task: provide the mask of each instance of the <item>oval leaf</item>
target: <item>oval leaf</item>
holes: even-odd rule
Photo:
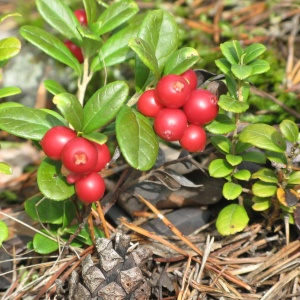
[[[227,156],[226,154],[226,159],[230,165],[235,166],[239,165],[242,161],[243,160],[241,156],[228,154]]]
[[[59,61],[69,66],[80,76],[82,71],[79,63],[77,59],[64,44],[64,43],[57,38],[53,35],[44,30],[37,27],[27,25],[21,27],[20,32],[23,37],[28,41],[43,51],[47,54]]]
[[[260,181],[255,182],[252,188],[252,191],[255,196],[262,197],[270,197],[275,195],[277,190],[277,186],[276,185],[271,183]]]
[[[82,138],[83,137],[89,140],[102,145],[103,144],[107,142],[107,136],[99,132],[91,132],[93,133],[86,134],[82,134]]]
[[[59,247],[58,242],[55,241],[41,234],[38,233],[34,235],[33,242],[33,246],[35,251],[40,254],[48,254],[58,250]],[[49,234],[47,231],[43,230],[41,231],[45,233],[45,234]]]
[[[37,174],[37,180],[39,188],[43,195],[47,198],[53,200],[59,201],[64,200],[70,197],[75,193],[74,186],[67,183],[66,178],[62,176],[61,171],[61,162],[52,160],[48,158],[46,158],[39,167]]]
[[[300,171],[295,171],[297,172],[293,172],[290,176],[288,180],[288,184],[291,185],[299,185],[300,183]]]
[[[5,222],[4,224],[4,222],[0,220],[0,248],[2,245],[3,241],[4,241],[8,238],[9,234],[9,231],[7,226]]]
[[[235,77],[241,80],[243,80],[247,78],[253,74],[253,67],[249,65],[233,65],[231,69],[232,73],[236,76]]]
[[[223,196],[228,200],[233,200],[240,196],[240,195],[242,192],[242,186],[238,184],[232,182],[228,182],[224,184],[223,189]]]
[[[213,177],[218,178],[222,178],[228,176],[234,169],[234,167],[229,164],[225,159],[216,159],[212,161],[209,166],[209,174]]]
[[[71,94],[67,93],[57,94],[53,99],[53,103],[54,103],[65,118],[72,126],[76,131],[80,131],[82,129],[83,125],[83,121],[84,117],[83,113],[83,109],[77,97]]]
[[[270,66],[268,62],[266,61],[257,59],[249,64],[252,68],[252,70],[251,75],[255,75],[260,74],[267,72],[270,68]]]
[[[232,204],[222,209],[218,216],[216,223],[216,226],[219,233],[224,236],[236,233],[242,231],[247,225],[249,221],[249,218],[245,209],[243,206],[236,204]]]
[[[218,136],[212,136],[210,140],[214,147],[222,153],[225,154],[231,153],[230,152],[232,146],[232,142],[226,137],[221,135],[216,135]]]
[[[218,104],[220,107],[226,111],[232,112],[235,113],[241,113],[246,111],[249,107],[249,106],[247,103],[239,101],[227,95],[221,95],[220,100],[219,98]]]
[[[97,8],[96,1],[92,0],[83,0],[84,7],[86,12],[88,24],[92,24],[97,18]]]
[[[231,118],[224,114],[218,114],[215,120],[209,124],[205,126],[206,130],[211,133],[216,134],[226,134],[234,130],[235,130],[236,126],[231,119]]]
[[[245,127],[239,136],[239,140],[246,143],[250,143],[255,146],[259,148],[276,152],[284,152],[286,149],[286,143],[279,132],[273,127],[269,125],[265,124],[252,124]]]
[[[272,183],[278,183],[278,179],[276,173],[272,170],[267,168],[263,168],[258,171],[252,174],[252,178],[255,179],[260,179],[262,181]]]
[[[242,157],[244,162],[245,161],[252,162],[260,164],[265,164],[266,162],[266,157],[265,153],[256,151],[251,151],[244,153],[240,154]]]
[[[23,106],[7,106],[0,109],[0,128],[16,136],[22,137],[26,139],[37,140],[41,140],[46,132],[52,127],[60,125],[64,125],[65,124],[52,115],[42,110],[40,110]]]
[[[293,121],[289,120],[284,120],[280,123],[279,127],[281,132],[286,139],[292,143],[296,143],[298,139],[299,132],[298,127]]]
[[[222,73],[226,75],[227,74],[231,72],[231,65],[229,61],[225,58],[222,58],[215,60],[215,63],[219,69],[220,69]]]
[[[8,97],[14,95],[19,94],[21,93],[21,89],[17,87],[5,87],[0,89],[0,98]]]
[[[57,82],[53,80],[46,80],[43,82],[45,87],[47,91],[54,95],[56,95],[62,93],[66,93],[67,91]]]
[[[124,106],[119,113],[116,120],[116,129],[117,139],[122,153],[129,165],[136,169],[143,170],[149,170],[154,164],[157,158],[158,154],[158,140],[148,119],[144,116],[132,108]]]
[[[245,55],[244,59],[244,63],[249,63],[257,58],[263,53],[265,52],[266,48],[263,44],[257,43],[253,43],[244,50]]]
[[[262,211],[266,210],[271,207],[271,203],[272,203],[270,198],[265,198],[254,196],[252,199],[252,201],[255,203],[252,205],[252,209],[256,211]]]
[[[2,174],[11,175],[12,173],[12,169],[10,165],[6,163],[2,162],[0,162],[0,173]]]
[[[240,59],[243,53],[243,51],[238,41],[234,40],[235,41],[229,41],[221,44],[220,46],[222,53],[229,62],[229,63],[233,65],[237,65],[240,61]]]
[[[6,60],[11,58],[18,54],[21,48],[21,43],[17,38],[13,37],[8,37],[10,38],[5,38],[1,40],[0,41],[0,61]]]
[[[100,128],[105,125],[109,122],[115,117],[122,106],[126,102],[129,91],[127,84],[122,81],[117,81],[106,85],[97,91],[89,100],[84,107],[84,121],[83,132],[88,133],[92,132]]]
[[[233,174],[233,177],[239,180],[241,180],[248,181],[251,177],[251,172],[248,170],[241,170],[237,171],[237,172]]]

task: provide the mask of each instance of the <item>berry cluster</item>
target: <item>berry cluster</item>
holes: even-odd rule
[[[47,131],[40,143],[45,154],[50,158],[57,161],[61,161],[64,169],[66,170],[66,176],[68,184],[75,184],[75,191],[80,200],[86,203],[94,202],[99,200],[103,197],[105,190],[105,181],[99,173],[107,164],[112,159],[108,148],[106,144],[101,145],[86,139],[83,137],[78,137],[76,132],[68,127],[60,126],[56,126]]]
[[[81,48],[79,47],[71,41],[70,40],[66,40],[64,43],[77,59],[80,62],[78,63],[83,63],[84,58],[83,55]],[[83,9],[79,9],[74,12],[74,13],[76,17],[82,26],[87,26],[87,18],[86,11]]]
[[[151,89],[144,92],[140,97],[137,103],[137,109],[145,116],[154,118],[154,130],[158,136],[167,141],[178,141],[183,148],[190,152],[198,152],[204,150],[206,141],[206,134],[203,126],[209,123],[215,119],[218,113],[217,96],[205,89],[197,89],[197,78],[196,73],[190,69],[180,75],[171,74],[165,76],[160,79],[155,89]]]

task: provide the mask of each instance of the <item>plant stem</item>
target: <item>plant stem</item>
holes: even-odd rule
[[[78,87],[77,96],[82,106],[84,105],[84,98],[87,86],[91,79],[93,75],[93,74],[89,69],[89,59],[87,58],[85,58],[83,64],[83,72],[82,77],[78,79]]]

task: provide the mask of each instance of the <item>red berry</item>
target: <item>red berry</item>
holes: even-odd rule
[[[189,122],[196,125],[204,125],[209,123],[215,119],[218,113],[219,108],[217,102],[218,100],[216,96],[209,91],[201,89],[197,89],[192,91],[189,99],[183,108]]]
[[[190,124],[186,129],[183,135],[179,141],[181,146],[186,150],[190,152],[199,152],[204,150],[206,142],[206,135],[205,130],[201,127],[196,125]]]
[[[187,126],[187,119],[183,111],[179,109],[164,108],[160,111],[155,119],[154,124],[154,129],[158,136],[165,140],[170,141],[174,141],[179,140],[182,136]]]
[[[182,76],[173,74],[169,74],[161,78],[158,83],[155,90],[158,99],[160,103],[164,106],[168,108],[179,108],[183,106],[187,102],[190,95],[191,90],[189,84]]]
[[[155,117],[158,113],[163,107],[163,106],[159,101],[156,96],[155,90],[153,89],[145,91],[140,97],[137,103],[137,109],[144,115],[148,117]]]
[[[81,178],[82,178],[83,175],[75,173],[69,173],[66,178],[66,179],[69,184],[73,184]]]
[[[61,159],[64,166],[71,172],[81,174],[86,174],[90,172],[94,169],[98,159],[97,154],[97,150],[93,143],[82,137],[78,137],[71,140],[70,142],[66,144],[62,151]]]
[[[189,84],[191,90],[195,90],[197,87],[198,83],[198,79],[196,73],[191,69],[188,70],[181,74],[181,76],[185,78]]]
[[[41,145],[43,150],[48,157],[54,160],[60,160],[61,156],[62,150],[66,144],[77,136],[75,131],[67,127],[63,126],[55,126],[47,131],[43,138],[40,142]]]
[[[74,12],[74,13],[81,25],[82,25],[86,26],[87,24],[87,18],[86,11],[83,9],[79,9]]]
[[[84,60],[83,54],[81,48],[76,45],[71,41],[70,40],[66,40],[64,43],[72,53],[77,59],[80,62],[78,63],[82,63]]]
[[[98,157],[97,161],[96,166],[94,169],[94,171],[99,172],[104,168],[105,168],[106,164],[110,162],[111,158],[111,155],[108,146],[105,144],[99,145],[101,144],[95,143],[94,144],[95,148],[96,146],[97,152],[97,157]]]
[[[90,203],[95,202],[101,199],[103,196],[105,192],[105,183],[103,178],[96,172],[92,172],[81,178],[75,182],[75,189],[76,193],[80,200],[86,203]]]

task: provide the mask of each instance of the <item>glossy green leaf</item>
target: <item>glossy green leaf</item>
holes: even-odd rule
[[[115,118],[118,112],[127,99],[129,91],[129,89],[126,83],[122,81],[117,81],[110,83],[96,91],[93,95],[88,101],[84,107],[84,123],[83,132],[88,133],[92,132],[102,127]]]
[[[249,106],[247,103],[239,101],[235,99],[230,96],[225,95],[221,95],[220,100],[219,98],[218,104],[220,107],[226,111],[236,113],[241,113],[246,111],[249,107]]]
[[[219,69],[220,69],[223,74],[229,74],[231,71],[231,65],[229,61],[225,58],[221,58],[216,60],[215,59],[215,63]]]
[[[268,160],[269,160],[273,163],[274,162],[281,164],[287,164],[287,159],[285,153],[282,153],[270,151],[265,151],[266,156]]]
[[[223,187],[223,188],[222,192],[224,197],[228,200],[233,200],[240,196],[240,195],[242,192],[242,186],[233,182],[226,182]]]
[[[247,152],[240,154],[244,161],[252,162],[260,164],[265,164],[266,162],[266,157],[265,153],[256,151],[250,151],[248,152]]]
[[[160,75],[160,71],[159,71],[157,59],[156,59],[154,50],[147,42],[140,38],[132,38],[129,42],[129,46],[136,54],[145,66],[153,73],[157,80],[159,79]]]
[[[44,236],[44,235],[38,233],[34,235],[33,242],[33,246],[35,251],[40,254],[48,254],[58,250],[59,247],[58,242]],[[50,234],[45,230],[40,230],[44,233],[48,235]]]
[[[252,124],[245,127],[241,133],[240,132],[239,139],[240,141],[250,143],[255,146],[259,148],[276,152],[284,152],[286,149],[286,143],[279,132],[273,127],[269,125],[265,124]]]
[[[107,136],[99,132],[91,132],[93,133],[83,134],[82,133],[82,137],[83,137],[89,140],[97,143],[103,145],[101,144],[105,144],[107,141]]]
[[[222,53],[225,57],[230,63],[230,64],[235,65],[239,64],[241,56],[243,53],[243,51],[238,41],[227,41],[229,42],[222,43],[220,46]]]
[[[127,106],[124,106],[119,113],[116,120],[116,129],[117,139],[122,153],[129,165],[136,169],[143,170],[149,170],[154,164],[158,155],[158,142],[157,137],[148,118],[145,117],[134,109]]]
[[[60,121],[63,126],[69,127],[69,125],[67,121],[63,118],[63,116],[56,111],[52,109],[41,108],[40,110],[45,112],[51,115]]]
[[[0,40],[0,61],[3,61],[11,58],[18,54],[21,49],[21,43],[17,38],[13,37],[8,37],[10,38],[5,38]]]
[[[14,95],[19,94],[21,93],[21,89],[17,87],[5,87],[0,89],[0,98],[8,97]]]
[[[250,94],[250,84],[247,82],[243,81],[240,85],[239,92],[238,90],[239,95],[238,96],[240,101],[245,102],[247,101]]]
[[[250,65],[247,65],[252,67],[252,70],[251,75],[255,75],[260,74],[267,72],[270,68],[270,67],[269,63],[263,60],[261,60],[257,59],[249,64]]]
[[[243,206],[236,204],[232,204],[222,209],[217,218],[216,222],[216,226],[219,233],[224,236],[236,233],[242,231],[247,225],[249,221],[249,218],[245,209]]]
[[[42,16],[47,22],[49,24],[64,36],[79,46],[82,45],[82,40],[81,36],[76,28],[81,25],[80,24],[73,12],[65,3],[64,1],[60,0],[36,0],[36,4],[39,12]]]
[[[299,185],[300,183],[300,171],[294,171],[296,172],[291,172],[293,173],[289,176],[288,183],[290,185]]]
[[[4,222],[0,220],[0,247],[2,246],[3,240],[4,242],[7,238],[8,240],[9,235],[9,231],[7,226],[5,222],[4,224]]]
[[[254,196],[252,199],[252,200],[254,204],[252,205],[252,209],[256,211],[264,211],[270,208],[272,203],[270,198],[265,198]]]
[[[210,141],[216,149],[218,149],[221,153],[226,154],[230,153],[230,150],[232,146],[232,142],[227,137],[220,135],[216,135],[211,137]]]
[[[171,54],[166,62],[164,70],[164,75],[173,74],[177,74],[179,75],[183,73],[187,70],[191,68],[197,61],[199,61],[200,57],[196,49],[189,47],[183,47]]]
[[[120,63],[121,63],[129,59],[134,57],[134,52],[129,48],[128,44],[130,39],[137,36],[139,28],[139,24],[134,23],[113,34],[104,44],[101,48],[98,55],[92,60],[91,69],[94,72],[106,67]]]
[[[37,180],[39,188],[43,195],[47,198],[53,200],[59,201],[64,200],[70,197],[75,193],[74,186],[68,184],[65,177],[61,173],[61,162],[52,160],[47,157],[40,165],[37,174]]]
[[[57,95],[53,98],[53,102],[57,107],[64,117],[72,126],[76,131],[81,131],[81,130],[83,126],[84,117],[83,112],[83,108],[79,101],[77,97],[72,94],[68,93],[62,93]]]
[[[211,133],[216,134],[226,134],[234,130],[235,130],[236,126],[233,122],[231,118],[225,114],[221,114],[221,113],[217,115],[216,119],[209,124],[205,126],[206,130]]]
[[[0,173],[2,174],[11,175],[13,171],[11,166],[9,164],[2,162],[0,162]]]
[[[99,50],[103,44],[103,42],[101,38],[97,35],[93,33],[90,29],[84,26],[81,26],[77,28],[82,37],[83,41],[82,48],[83,53],[85,58],[89,58],[96,54]]]
[[[142,24],[138,34],[138,37],[146,41],[155,52],[155,56],[157,60],[160,73],[162,71],[168,58],[173,52],[177,50],[179,37],[178,33],[178,29],[176,21],[173,15],[165,11],[161,10],[155,10],[148,13]],[[135,78],[136,88],[139,92],[144,90],[144,89],[153,79],[150,71],[146,65],[137,57],[136,61],[135,70]]]
[[[0,109],[0,128],[16,136],[22,137],[26,139],[37,140],[41,140],[45,133],[52,127],[60,125],[65,125],[61,121],[52,115],[42,110],[37,109],[23,106],[7,106]]]
[[[298,127],[293,121],[289,120],[284,120],[280,123],[279,127],[282,134],[286,139],[292,143],[296,143],[298,139],[299,131]]]
[[[88,24],[91,24],[95,22],[97,18],[97,8],[96,1],[94,0],[83,0],[84,7],[87,17]]]
[[[64,43],[57,38],[53,35],[42,29],[32,26],[26,25],[21,27],[20,32],[23,37],[28,41],[43,51],[47,54],[59,61],[69,66],[80,76],[82,71],[79,63],[77,59],[64,44]]]
[[[255,179],[260,179],[262,181],[272,183],[278,183],[278,179],[276,173],[272,170],[267,168],[263,168],[258,171],[252,174],[252,178]]]
[[[46,80],[43,82],[45,87],[47,91],[54,95],[60,94],[61,93],[65,93],[67,92],[59,83],[54,80]]]
[[[252,191],[255,196],[262,197],[270,197],[275,195],[277,190],[277,185],[272,183],[266,182],[265,182],[258,180],[259,181],[255,182],[252,188]]]
[[[21,17],[23,16],[19,13],[13,13],[9,12],[11,13],[2,14],[0,18],[0,23],[1,23],[8,18],[13,17]]]
[[[249,143],[246,143],[242,142],[239,140],[238,140],[235,145],[235,152],[236,154],[240,154],[245,151],[251,147],[253,146]]]
[[[249,181],[249,180],[251,177],[251,172],[248,170],[240,170],[236,172],[233,175],[233,177],[239,180],[248,181]]]
[[[237,155],[228,154],[227,153],[226,158],[227,161],[230,165],[235,166],[239,165],[242,161],[242,157]]]
[[[96,34],[101,35],[111,31],[119,26],[124,23],[131,18],[137,13],[139,9],[137,4],[135,1],[127,0],[122,0],[114,3],[105,10],[99,17],[95,23],[91,24],[91,28]]]
[[[26,200],[24,205],[26,213],[35,221],[44,223],[59,224],[63,224],[66,226],[75,218],[76,214],[76,208],[74,202],[69,200],[61,201],[55,201],[45,198],[39,194],[38,196],[34,196]]]
[[[212,161],[209,166],[209,172],[210,176],[217,178],[221,178],[225,177],[230,174],[231,174],[234,169],[234,167],[229,164],[225,159],[216,159]]]
[[[0,104],[0,109],[2,109],[10,107],[25,107],[25,106],[18,102],[4,102]]]
[[[245,55],[244,62],[246,64],[247,64],[259,57],[261,54],[265,52],[266,48],[263,44],[257,43],[253,43],[244,50]]]
[[[239,80],[243,80],[247,78],[252,75],[253,69],[253,67],[249,65],[233,65],[231,69],[232,72]]]
[[[237,83],[234,77],[229,75],[225,75],[226,85],[228,89],[230,96],[237,100],[238,100],[237,85]]]

